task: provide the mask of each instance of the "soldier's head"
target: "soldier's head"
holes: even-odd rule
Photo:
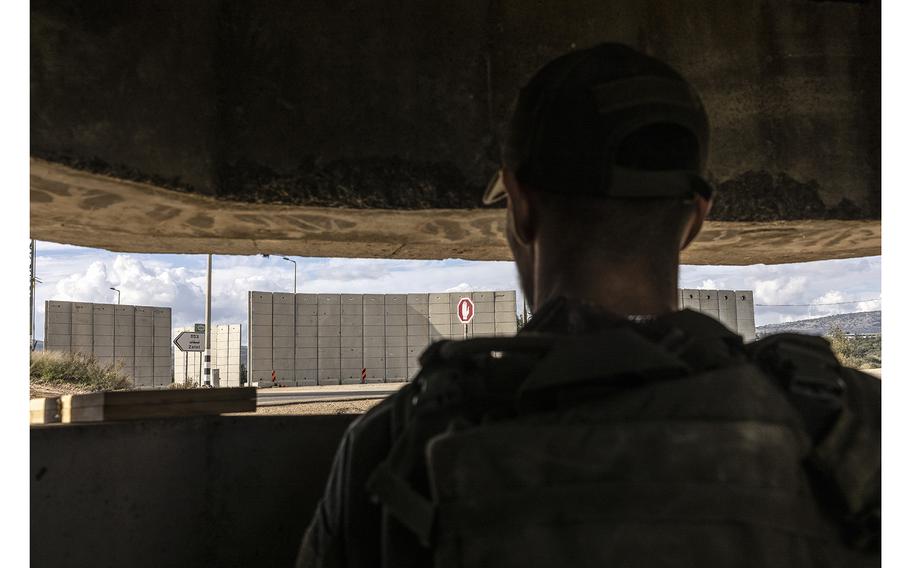
[[[695,238],[710,207],[712,189],[703,178],[708,146],[708,120],[699,96],[680,74],[664,63],[621,44],[604,44],[558,57],[538,71],[520,92],[502,144],[502,167],[484,195],[485,204],[508,198],[507,236],[526,296],[533,302],[540,270],[558,271],[577,278],[585,268],[601,275],[606,268],[618,278],[647,274],[656,279],[673,279],[674,290],[680,252]]]

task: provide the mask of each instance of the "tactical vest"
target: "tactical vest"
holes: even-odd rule
[[[777,335],[745,346],[737,336],[698,336],[677,326],[656,340],[628,325],[589,336],[526,335],[436,343],[422,356],[423,372],[398,396],[392,419],[394,448],[370,478],[368,489],[383,507],[384,566],[492,567],[579,566],[833,566],[878,565],[880,525],[880,427],[852,391],[865,376],[840,366],[824,339],[797,335]]]

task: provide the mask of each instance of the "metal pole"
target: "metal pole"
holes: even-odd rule
[[[34,339],[35,331],[35,283],[36,261],[36,247],[35,240],[31,238],[30,249],[30,350],[34,350],[36,343]]]
[[[297,292],[297,262],[287,257],[282,257],[282,259],[292,263],[294,264],[294,294],[298,293]]]
[[[523,294],[523,326],[527,325],[528,319],[528,310],[527,299]]]
[[[206,281],[207,285],[206,292],[205,315],[205,342],[203,376],[205,386],[211,386],[211,353],[210,349],[211,341],[211,294],[212,272],[212,254],[208,254],[207,261],[207,274]]]

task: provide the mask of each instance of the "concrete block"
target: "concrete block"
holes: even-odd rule
[[[71,335],[72,328],[72,324],[68,323],[53,323],[47,322],[45,329],[48,336],[54,335],[55,336],[67,336]]]
[[[71,342],[71,336],[68,334],[56,334],[52,335],[45,336],[45,348],[47,349],[51,346],[69,349]]]
[[[251,325],[251,337],[272,337],[273,333],[272,332],[273,327],[270,325]]]
[[[136,357],[154,357],[154,346],[138,346],[138,344],[135,348],[134,353]]]
[[[385,294],[363,294],[363,306],[372,305],[384,305],[385,301]]]
[[[295,350],[295,359],[299,360],[311,358],[315,360],[317,356],[317,347],[308,347],[304,348],[298,347]]]
[[[47,313],[45,317],[48,324],[66,324],[68,328],[72,321],[72,317],[70,312],[59,312],[55,313]]]
[[[258,371],[271,370],[273,366],[272,363],[272,359],[269,357],[254,357],[251,362],[251,368]]]
[[[427,345],[422,345],[418,346],[408,346],[406,353],[406,357],[416,361],[419,357],[426,349]]]
[[[385,347],[407,347],[407,336],[396,336],[385,336]]]
[[[391,326],[406,326],[408,323],[407,316],[403,314],[399,315],[387,314],[385,317],[385,324],[387,328]]]
[[[270,313],[264,314],[266,313],[253,312],[250,317],[250,323],[254,326],[272,326],[272,314]]]
[[[362,361],[362,365],[369,370],[372,369],[385,369],[385,356],[378,356],[380,357],[373,356],[367,357],[365,356]]]
[[[378,316],[383,317],[385,313],[385,309],[383,304],[379,304],[375,305],[363,305],[363,316]]]
[[[385,367],[371,368],[367,367],[367,373],[366,382],[381,382],[385,380]]]
[[[377,338],[381,338],[385,336],[385,325],[374,325],[372,326],[364,326],[363,329],[364,334],[364,338],[370,337]]]
[[[356,368],[359,375],[363,365],[363,358],[342,358],[340,362],[340,369],[352,369]]]
[[[115,314],[114,321],[115,328],[129,328],[131,331],[134,326],[134,319],[132,315],[119,315]]]
[[[423,347],[429,345],[430,341],[428,336],[408,336],[407,341],[407,347]]]
[[[288,338],[292,340],[295,335],[295,328],[291,326],[273,326],[272,331],[273,341],[278,339],[280,337]]]
[[[296,322],[296,327],[311,327],[315,329],[316,326],[318,326],[318,316],[314,315],[297,315]]]
[[[355,315],[342,315],[340,318],[340,325],[343,327],[351,327],[359,329],[357,330],[362,330],[363,322],[363,314],[357,314]]]
[[[471,322],[477,324],[491,324],[495,321],[495,317],[493,312],[486,311],[488,312],[477,312]],[[506,317],[510,314],[505,314]]]
[[[491,303],[491,305],[494,301],[494,292],[490,291],[482,291],[478,292],[471,292],[471,299],[476,303],[480,302]]]
[[[422,304],[418,305],[407,305],[407,315],[423,316],[424,320],[428,318],[429,310],[429,304]]]
[[[273,310],[276,310],[277,307],[291,306],[295,305],[295,296],[293,293],[277,292],[273,292],[272,295],[272,302]],[[293,308],[290,309],[293,311]]]
[[[406,348],[402,348],[395,350],[386,349],[386,368],[395,367],[401,367],[406,366],[406,362],[407,353]]]
[[[70,343],[74,350],[77,351],[84,352],[87,347],[90,351],[93,344],[93,339],[91,335],[71,335]]]
[[[340,336],[319,336],[317,339],[317,347],[321,348],[326,347],[336,348],[340,347],[340,343],[341,339]]]
[[[305,305],[308,306],[314,306],[318,304],[318,295],[309,293],[297,293],[296,296],[296,305],[301,306]],[[300,309],[298,306],[298,310]]]
[[[280,348],[295,348],[295,338],[292,336],[277,336],[272,338],[272,347],[274,351]]]
[[[392,337],[407,337],[407,325],[385,325],[385,334],[387,338]]]
[[[93,313],[93,326],[108,326],[113,327],[114,321],[114,317],[112,312],[105,314]]]
[[[296,311],[297,317],[299,322],[302,317],[314,317],[318,315],[319,311],[318,306],[309,304],[305,305],[297,304]]]
[[[137,325],[134,329],[135,335],[137,337],[146,337],[150,339],[153,337],[153,328],[150,326],[143,326],[141,327]]]
[[[361,348],[363,345],[363,338],[356,336],[346,336],[342,335],[340,339],[340,347],[345,348]]]
[[[371,336],[365,335],[362,339],[362,345],[365,347],[383,347],[385,344],[385,338],[384,334],[379,336]]]
[[[385,305],[406,305],[407,301],[407,294],[385,294]]]
[[[467,324],[467,325],[460,323],[456,322],[451,324],[449,334],[454,337],[461,338],[465,333],[465,327],[467,327],[467,335],[470,337],[472,333],[473,324]]]
[[[363,315],[363,327],[378,326],[385,326],[385,315],[375,316]]]
[[[317,303],[321,306],[335,305],[336,306],[341,304],[341,298],[340,294],[318,294],[318,298]]]
[[[449,305],[449,293],[429,293],[429,304],[440,304]]]
[[[513,322],[517,321],[517,314],[513,311],[511,312],[496,312],[494,315],[494,323],[506,323],[511,321]]]
[[[397,368],[391,368],[387,367],[386,372],[386,382],[405,382],[409,377],[408,371],[406,367],[402,366]]]
[[[90,324],[72,324],[70,332],[71,335],[93,335],[93,326]]]
[[[717,290],[719,309],[718,319],[731,330],[737,331],[736,293],[732,290]]]
[[[307,332],[308,333],[304,335],[298,334],[295,339],[297,348],[304,348],[317,347],[318,341],[316,334]]]
[[[409,326],[426,326],[429,322],[429,317],[426,315],[409,313],[406,317],[405,323]],[[398,325],[397,323],[392,325]]]
[[[402,303],[396,304],[392,304],[386,303],[384,311],[387,317],[391,315],[398,315],[403,316],[407,314],[407,306]]]
[[[491,302],[482,302],[474,301],[475,309],[475,317],[479,314],[494,314],[494,304]]]
[[[261,337],[253,335],[250,340],[250,345],[251,349],[262,350],[271,350],[272,346],[272,337]]]
[[[64,313],[69,314],[72,310],[72,302],[59,301],[47,300],[45,303],[45,310],[47,314],[54,313]]]
[[[428,337],[429,330],[429,326],[408,326],[407,331],[408,337],[424,338]]]
[[[719,300],[717,290],[699,290],[699,311],[714,318],[719,320]]]
[[[140,315],[138,312],[135,317],[135,327],[147,327],[151,329],[154,324],[154,317],[150,315]]]
[[[317,372],[317,384],[322,385],[340,384],[340,369],[332,369],[320,368]]]
[[[330,314],[328,315],[321,315],[317,316],[317,326],[321,328],[324,327],[340,327],[340,315],[334,314]]]
[[[317,312],[317,316],[333,316],[340,319],[341,311],[341,305],[330,304],[328,305],[322,305],[318,306]]]
[[[282,314],[274,313],[272,316],[272,327],[293,327],[295,324],[295,318],[293,314]]]
[[[272,302],[272,292],[264,292],[250,291],[249,294],[249,299],[251,303],[258,304],[265,304],[271,306]]]
[[[433,315],[446,315],[453,313],[454,311],[451,306],[447,303],[443,304],[430,304],[429,309],[430,317],[433,317]]]
[[[340,348],[341,358],[355,358],[362,359],[363,353],[363,349],[360,345],[353,347],[344,347]]]
[[[492,334],[494,331],[494,324],[490,323],[477,323],[475,322],[472,324],[473,328],[473,333],[478,334]]]
[[[698,311],[699,307],[699,291],[694,289],[683,289],[683,309],[690,309]]]
[[[322,337],[340,337],[341,333],[341,329],[340,326],[318,326],[317,336],[321,338]]]
[[[406,295],[406,304],[411,305],[427,305],[429,301],[429,294],[423,293],[411,293]]]
[[[341,304],[344,306],[363,306],[363,294],[342,294],[341,299]]]
[[[134,358],[135,361],[134,364],[137,368],[140,367],[147,367],[151,368],[154,363],[152,355],[142,356],[137,354]]]
[[[377,347],[363,347],[363,355],[364,359],[379,358],[384,358],[385,354],[385,346],[379,346]]]
[[[273,347],[272,354],[273,360],[282,359],[293,359],[295,350],[292,345],[291,347],[280,347],[282,348]],[[273,363],[273,364],[277,366],[277,363]]]
[[[500,302],[505,302],[510,301],[515,304],[516,300],[516,291],[512,290],[505,291],[494,291],[494,300],[497,304]]]
[[[109,345],[103,346],[95,345],[93,348],[93,354],[97,357],[106,357],[113,358],[114,353],[113,346]]]
[[[125,344],[115,343],[114,348],[114,352],[116,356],[125,356],[132,357],[135,352],[135,346],[131,344]]]
[[[153,366],[156,370],[161,369],[166,369],[169,373],[172,368],[172,361],[170,356],[163,357],[153,357]]]
[[[317,354],[319,361],[319,367],[326,366],[333,363],[337,367],[340,360],[340,347],[319,347],[317,350]]]

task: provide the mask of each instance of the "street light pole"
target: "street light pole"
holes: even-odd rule
[[[282,257],[282,259],[290,262],[294,264],[294,294],[298,293],[297,292],[297,262],[287,257]]]
[[[208,254],[207,263],[207,275],[206,280],[207,284],[206,291],[205,316],[205,340],[204,363],[204,386],[212,386],[211,379],[211,352],[210,348],[211,342],[211,294],[212,272],[212,254]]]
[[[113,287],[110,287],[110,290],[117,292],[117,303],[118,305],[122,302],[120,300],[121,298],[121,291]]]
[[[35,308],[36,256],[36,247],[35,240],[31,238],[30,251],[30,334],[30,350],[34,350],[36,343],[34,339],[35,331]]]

